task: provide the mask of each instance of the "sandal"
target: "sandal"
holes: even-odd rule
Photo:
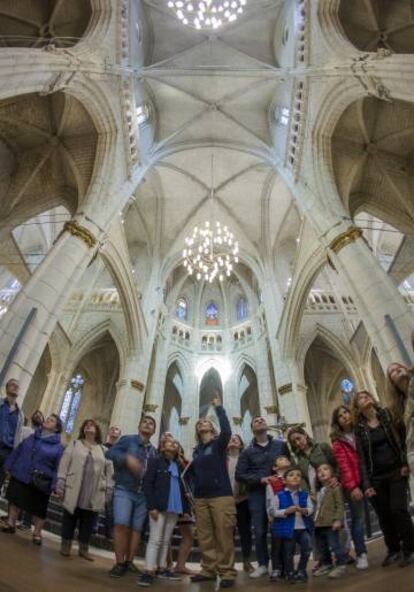
[[[16,528],[8,524],[5,524],[0,526],[0,531],[7,534],[15,534],[16,530]]]
[[[33,544],[38,546],[42,545],[42,537],[40,536],[34,535],[32,539]]]

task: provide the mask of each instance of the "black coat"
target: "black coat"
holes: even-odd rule
[[[159,454],[149,459],[143,482],[143,489],[148,510],[156,509],[160,511],[166,511],[168,507],[168,503],[170,490],[170,478],[169,468],[170,462],[163,456]],[[181,469],[177,462],[180,477],[179,479],[182,503],[183,507],[183,513],[190,513],[189,504],[186,497],[181,479]]]
[[[369,428],[366,420],[361,414],[355,428],[356,443],[360,462],[362,484],[364,491],[372,486],[372,478],[375,470],[373,459],[371,437]],[[395,424],[390,412],[387,408],[377,408],[376,412],[378,420],[384,431],[390,445],[399,461],[399,468],[407,465],[407,461],[404,426]]]
[[[239,457],[236,469],[235,477],[238,482],[246,484],[249,491],[260,491],[265,495],[265,485],[261,484],[261,479],[270,476],[272,472],[273,463],[278,456],[285,456],[290,459],[290,454],[289,449],[286,443],[268,436],[268,444],[264,446],[259,445],[254,438],[250,445],[243,450]]]

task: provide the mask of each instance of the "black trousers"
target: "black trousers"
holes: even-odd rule
[[[2,487],[6,477],[6,473],[4,469],[4,465],[7,459],[10,455],[12,453],[12,449],[1,448],[0,453],[0,491]]]
[[[80,543],[89,544],[90,539],[92,534],[95,522],[97,516],[97,512],[76,508],[74,514],[70,514],[65,509],[63,513],[61,536],[63,540],[73,540],[76,526],[78,522],[78,539]]]
[[[251,518],[248,501],[247,499],[236,504],[236,515],[238,532],[239,532],[243,561],[249,561],[250,559],[252,547],[252,529]]]
[[[373,507],[378,516],[387,549],[391,553],[396,553],[400,552],[402,546],[404,553],[408,554],[414,551],[414,529],[408,509],[408,478],[399,477],[394,477],[373,482],[373,486],[377,494],[370,498]]]

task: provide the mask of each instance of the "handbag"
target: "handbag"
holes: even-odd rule
[[[51,490],[52,479],[42,472],[38,470],[33,470],[31,476],[31,485],[40,492],[45,494],[49,494]]]

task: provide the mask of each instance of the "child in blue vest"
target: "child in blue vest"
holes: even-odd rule
[[[275,546],[280,548],[283,555],[283,562],[287,580],[291,583],[307,581],[307,565],[311,551],[311,536],[313,529],[312,515],[313,511],[313,504],[308,492],[300,489],[303,475],[300,468],[293,466],[286,470],[284,475],[285,483],[284,490],[275,494],[271,504],[268,504],[268,515],[273,519],[271,531]],[[294,566],[294,555],[296,544],[300,549],[300,557],[296,572]]]

